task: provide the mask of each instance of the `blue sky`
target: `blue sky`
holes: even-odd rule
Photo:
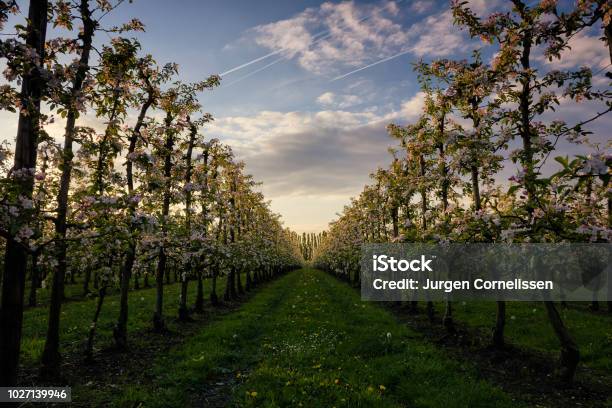
[[[283,216],[286,225],[298,231],[321,231],[365,184],[371,171],[391,161],[386,149],[395,143],[386,135],[385,126],[391,122],[406,122],[418,117],[422,99],[410,64],[420,58],[467,58],[474,46],[483,46],[470,40],[452,22],[447,1],[407,0],[350,1],[224,0],[196,1],[136,0],[131,4],[127,2],[103,20],[104,25],[113,25],[137,16],[145,25],[146,32],[138,35],[144,51],[152,53],[159,63],[177,62],[184,81],[200,80],[211,74],[224,74],[221,87],[200,97],[205,109],[214,115],[216,121],[203,131],[210,137],[217,137],[233,146],[239,158],[246,162],[248,171],[264,183],[263,191],[272,202],[272,208]],[[596,32],[580,36],[565,60],[566,69],[587,61],[595,71],[609,64],[609,57]],[[569,104],[557,114],[570,122],[592,113],[597,107],[586,105],[576,107]],[[471,0],[474,9],[486,13],[507,3],[502,0]],[[610,119],[606,118],[593,126],[597,138],[609,139]],[[10,135],[14,126],[9,116],[3,113],[0,119]],[[235,68],[269,54],[274,54],[240,69]],[[495,51],[484,47],[484,56],[489,56]],[[378,64],[343,77],[373,63]]]

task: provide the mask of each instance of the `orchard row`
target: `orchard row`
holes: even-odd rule
[[[202,135],[202,128],[214,118],[203,110],[197,95],[219,86],[220,78],[214,75],[192,84],[180,81],[177,64],[159,65],[130,35],[143,29],[142,23],[134,19],[119,27],[103,27],[101,19],[120,5],[123,1],[91,0],[57,1],[31,0],[26,23],[14,27],[17,33],[1,37],[0,54],[6,64],[0,102],[1,108],[18,114],[18,131],[14,148],[7,143],[1,147],[0,218],[4,249],[0,327],[0,383],[11,386],[17,382],[25,291],[29,287],[29,303],[36,305],[36,289],[44,285],[51,287],[48,326],[42,361],[42,375],[53,378],[61,374],[60,331],[65,281],[80,276],[86,293],[97,287],[97,306],[89,334],[86,355],[91,359],[98,318],[107,290],[116,286],[120,292],[120,307],[114,332],[115,346],[122,350],[128,347],[128,301],[131,286],[138,286],[138,278],[156,281],[156,307],[151,312],[153,329],[163,331],[164,278],[173,273],[179,276],[181,292],[177,313],[181,320],[188,320],[190,312],[203,309],[202,279],[212,277],[211,303],[217,304],[216,279],[227,278],[224,300],[231,300],[257,283],[301,263],[297,234],[284,229],[252,179],[227,145]],[[4,25],[10,18],[17,19],[21,12],[14,1],[0,2],[0,22]],[[189,281],[195,281],[198,286],[196,299],[187,299]],[[60,135],[46,133],[59,120],[64,125]],[[48,39],[52,27],[65,36]]]
[[[478,48],[465,60],[443,59],[417,63],[414,67],[419,76],[423,106],[417,121],[404,125],[389,124],[388,133],[400,143],[388,168],[380,168],[371,175],[373,182],[345,208],[340,218],[331,225],[314,254],[315,266],[358,283],[360,246],[367,242],[424,242],[428,243],[463,242],[592,242],[609,243],[612,238],[612,190],[610,184],[610,140],[589,140],[588,124],[598,120],[611,111],[610,72],[604,78],[601,67],[595,73],[586,67],[575,70],[562,70],[575,64],[565,60],[572,55],[567,51],[572,38],[589,30],[602,29],[599,33],[612,54],[611,4],[604,1],[581,1],[571,10],[563,10],[553,1],[544,1],[532,6],[521,0],[506,2],[510,9],[483,17],[471,10],[466,2],[453,2],[451,6],[455,24],[495,49],[488,61]],[[561,345],[564,380],[571,380],[579,360],[579,349],[553,302],[544,302],[547,314]],[[506,317],[506,302],[498,302],[491,342],[495,347],[503,348]],[[590,107],[587,116],[571,123],[555,119],[555,110],[582,103]],[[590,151],[574,157],[554,156],[559,144],[579,146]],[[452,302],[446,302],[443,324],[451,334],[455,331]],[[601,273],[600,265],[585,265],[585,275]],[[430,301],[426,309],[431,317],[434,309]],[[593,308],[600,307],[595,298]]]

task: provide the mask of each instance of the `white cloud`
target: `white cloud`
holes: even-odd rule
[[[339,3],[326,2],[317,8],[309,8],[290,18],[255,27],[245,35],[257,44],[273,52],[280,52],[287,58],[294,59],[305,70],[320,75],[334,75],[366,66],[374,66],[410,52],[419,57],[426,55],[435,57],[446,56],[468,48],[467,36],[453,24],[452,14],[449,9],[432,14],[408,27],[404,27],[401,22],[402,16],[401,10],[403,5],[395,1],[385,2],[374,5],[357,4],[353,0]],[[426,13],[432,2],[418,1],[403,7],[408,12]]]
[[[505,4],[499,0],[467,0],[467,6],[479,16],[483,17],[496,11],[504,10],[508,10],[512,7],[511,3],[509,4]]]
[[[464,32],[459,29],[459,27],[453,25],[453,17],[451,11],[448,10],[441,13],[429,16],[420,23],[413,25],[408,32],[410,38],[415,39],[410,48],[413,53],[421,58],[423,56],[436,57],[446,56],[458,52],[467,50],[470,44]]]
[[[420,0],[418,1],[414,1],[411,6],[410,9],[418,14],[421,14],[426,12],[430,10],[435,4],[435,2],[431,0]]]
[[[332,107],[338,109],[344,109],[348,108],[352,106],[358,105],[362,102],[362,98],[356,95],[349,94],[341,95],[337,95],[332,92],[325,92],[318,97],[316,101],[321,105],[325,107]]]
[[[543,54],[541,49],[536,59],[548,65],[553,66],[558,69],[565,69],[583,66],[588,66],[595,70],[605,67],[610,64],[610,57],[608,49],[603,41],[600,40],[598,35],[588,35],[588,33],[580,32],[569,41],[569,49],[564,49],[561,53],[561,59],[554,59],[550,61]]]
[[[274,51],[281,50],[287,58],[296,58],[300,66],[311,72],[319,74],[334,72],[341,68],[358,66],[372,60],[394,54],[398,48],[404,45],[408,39],[402,25],[394,21],[399,11],[398,5],[392,1],[374,6],[357,4],[352,1],[337,3],[325,2],[318,8],[309,8],[291,18],[255,27],[246,36],[253,36],[256,44]]]
[[[322,94],[317,98],[317,102],[322,105],[332,105],[334,101],[336,95],[332,92],[326,92]]]
[[[288,112],[264,111],[248,116],[217,117],[206,129],[207,137],[217,137],[233,147],[238,157],[246,162],[248,172],[252,173],[256,180],[263,181],[263,191],[266,197],[271,198],[275,209],[281,212],[290,225],[305,229],[316,229],[326,224],[342,206],[348,197],[357,195],[369,180],[369,174],[379,166],[386,166],[391,160],[386,148],[398,145],[397,141],[388,135],[386,127],[390,122],[403,123],[412,121],[420,116],[425,94],[419,92],[401,103],[384,109],[369,106],[354,112],[330,106],[323,110],[311,112]],[[305,201],[326,202],[317,208],[317,217],[309,213],[310,226],[304,224],[304,207],[296,204]],[[346,95],[327,92],[319,96],[319,100],[334,105]]]
[[[386,147],[395,145],[396,141],[387,135],[386,124],[394,121],[404,123],[419,117],[424,94],[418,93],[394,109],[383,112],[368,108],[355,112],[338,109],[330,109],[313,112],[283,112],[265,111],[249,116],[218,117],[206,128],[208,137],[217,137],[230,144],[235,150],[237,155],[247,163],[247,170],[253,173],[256,179],[263,181],[266,196],[272,198],[306,195],[324,197],[341,195],[345,197],[356,194],[368,180],[368,174],[378,166],[386,164],[389,159]],[[338,100],[339,95],[329,92],[318,97],[333,104]]]
[[[399,119],[409,120],[413,120],[419,117],[422,113],[425,102],[425,98],[426,94],[421,91],[406,101],[402,102],[401,107],[399,114]]]
[[[305,52],[313,39],[309,29],[307,27],[317,23],[316,12],[312,9],[308,9],[290,19],[282,20],[264,25],[257,26],[252,30],[255,34],[255,42],[259,45],[276,50],[284,50],[286,57],[292,57],[299,53]]]

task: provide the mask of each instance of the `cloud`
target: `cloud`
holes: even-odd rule
[[[388,137],[383,126],[359,126],[351,129],[337,128],[314,128],[304,132],[285,134],[264,143],[264,149],[253,155],[246,155],[245,160],[248,164],[248,168],[259,179],[263,180],[271,198],[280,196],[303,195],[354,195],[367,181],[368,174],[379,165],[386,163],[389,159],[387,152],[380,146],[391,145],[393,141]]]
[[[337,109],[322,110],[315,112],[281,112],[265,111],[249,116],[220,117],[210,124],[206,133],[211,137],[218,137],[232,146],[238,156],[247,163],[247,170],[253,174],[257,180],[263,181],[266,195],[274,200],[279,197],[299,196],[328,197],[357,195],[368,179],[368,174],[380,165],[386,165],[389,161],[387,147],[396,145],[396,141],[388,136],[385,126],[392,121],[406,122],[418,116],[417,108],[422,104],[422,95],[419,93],[394,110],[383,113],[378,113],[370,109],[354,112]],[[329,91],[318,98],[333,104],[343,99]]]
[[[288,112],[264,111],[248,116],[233,116],[219,117],[209,125],[206,132],[209,137],[218,137],[232,146],[238,156],[247,163],[247,169],[256,179],[264,182],[263,188],[266,195],[275,201],[281,198],[288,203],[296,197],[308,197],[313,200],[344,196],[352,196],[359,193],[368,180],[368,175],[379,166],[385,166],[391,161],[386,149],[397,144],[386,132],[386,125],[390,123],[404,124],[415,121],[422,113],[425,97],[424,92],[419,92],[387,110],[365,108],[354,112],[332,107],[346,96],[328,91],[319,96],[318,101],[329,106],[323,110],[310,112]],[[582,104],[563,103],[556,112],[547,114],[543,119],[548,122],[560,118],[572,124],[591,116],[603,108],[591,102]],[[605,143],[612,114],[589,125],[588,129],[594,132],[592,141]],[[578,148],[563,142],[558,145],[559,154],[576,153]]]
[[[435,4],[435,2],[430,0],[421,0],[417,1],[414,1],[411,6],[410,9],[418,14],[422,14],[430,10]]]
[[[336,95],[332,92],[325,92],[318,97],[317,100],[318,103],[324,105],[332,105],[334,101]]]
[[[282,50],[284,57],[295,58],[300,66],[310,72],[318,74],[325,74],[349,67],[356,67],[377,59],[392,55],[407,42],[408,38],[402,25],[396,21],[399,10],[398,2],[393,1],[374,5],[359,5],[351,1],[338,3],[323,2],[318,8],[309,8],[288,19],[254,27],[246,35],[253,38],[255,43],[272,51]]]
[[[473,42],[465,31],[454,25],[451,11],[446,7],[441,11],[433,7],[436,2],[424,0],[414,1],[394,0],[368,4],[345,1],[337,3],[326,2],[317,7],[310,7],[288,18],[252,27],[242,37],[240,42],[253,43],[268,50],[267,54],[226,71],[230,73],[251,65],[271,56],[280,55],[282,59],[294,60],[301,68],[313,74],[331,77],[335,81],[408,54],[418,57],[448,57],[468,50]],[[476,12],[487,14],[501,7],[499,0],[473,0],[468,3]],[[421,15],[409,26],[405,22],[408,15]]]
[[[549,61],[540,49],[536,59],[541,62],[547,65],[552,66],[556,69],[565,69],[583,66],[590,66],[594,71],[599,69],[604,68],[610,64],[610,57],[608,49],[603,41],[602,42],[597,34],[591,35],[584,32],[580,32],[569,41],[569,49],[564,49],[561,53],[561,59],[553,59],[553,61]]]
[[[401,1],[393,1],[376,5],[357,4],[351,0],[339,3],[324,2],[319,8],[309,8],[290,18],[254,27],[246,33],[246,38],[274,53],[296,61],[298,65],[307,71],[319,75],[331,75],[337,80],[410,53],[418,57],[441,57],[467,50],[471,42],[465,33],[453,24],[453,18],[450,10],[435,12],[407,27],[402,24]],[[427,2],[416,2],[404,8],[413,12],[415,8],[424,13],[429,7]]]
[[[398,116],[396,113],[397,118],[411,121],[417,118],[422,114],[425,103],[425,92],[420,91],[409,99],[401,103],[401,108]]]
[[[419,117],[424,103],[424,93],[419,92],[384,112],[366,108],[352,113],[337,107],[311,112],[288,112],[264,111],[248,116],[233,116],[219,117],[207,126],[207,137],[217,137],[233,147],[238,157],[247,163],[247,169],[256,179],[264,182],[263,188],[266,196],[276,201],[281,197],[287,201],[289,197],[306,196],[316,199],[356,195],[369,180],[368,175],[379,166],[385,166],[391,161],[386,147],[397,146],[397,141],[387,135],[386,127],[390,122],[401,123],[412,121]],[[318,97],[320,103],[332,105],[342,102],[344,97],[355,95],[340,95],[327,91]]]
[[[470,42],[463,31],[458,27],[453,25],[452,11],[448,10],[441,13],[429,16],[422,22],[412,25],[407,34],[410,38],[415,40],[410,47],[411,52],[417,56],[440,57],[467,50],[470,46]]]
[[[512,2],[501,0],[464,0],[465,6],[472,10],[477,16],[481,17],[486,17],[492,13],[501,12],[510,12],[513,8]]]
[[[337,95],[332,92],[325,92],[319,96],[316,100],[319,104],[325,107],[332,107],[338,109],[345,109],[353,106],[358,105],[362,102],[362,98],[356,95],[349,94],[341,95]]]

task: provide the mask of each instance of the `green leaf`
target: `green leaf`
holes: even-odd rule
[[[508,193],[506,194],[515,194],[516,192],[521,187],[518,185],[514,185],[512,186],[508,189]]]
[[[554,160],[560,163],[564,168],[568,168],[569,166],[569,160],[567,156],[563,157],[564,156],[556,156]]]

